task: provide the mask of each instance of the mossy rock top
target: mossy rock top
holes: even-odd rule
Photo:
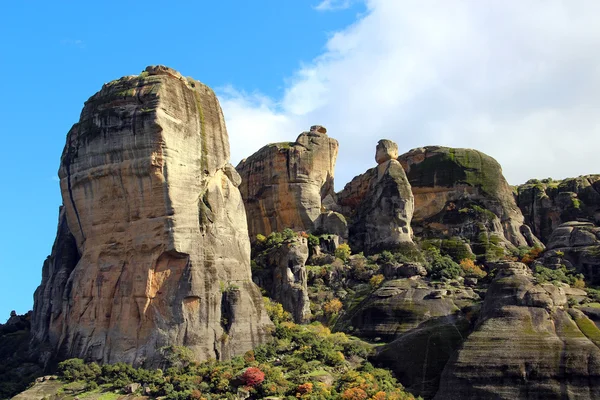
[[[414,149],[398,157],[405,170],[410,183],[414,187],[432,187],[436,186],[451,187],[458,185],[467,185],[479,188],[488,194],[496,194],[507,184],[503,176],[500,164],[493,158],[477,150],[460,148],[453,148],[437,146],[426,146],[428,147]]]

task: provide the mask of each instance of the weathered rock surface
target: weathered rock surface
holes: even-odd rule
[[[562,223],[577,220],[586,220],[600,225],[600,174],[583,176],[556,181],[548,179],[542,180],[531,180],[524,184],[516,187],[516,200],[525,218],[525,222],[530,226],[534,234],[547,244],[553,231]]]
[[[515,202],[511,188],[503,176],[501,167],[493,158],[475,150],[431,146],[411,150],[398,158],[405,170],[414,195],[415,209],[412,222],[416,234],[423,234],[427,236],[459,236],[475,240],[482,233],[495,235],[516,246],[538,244],[539,242],[524,223],[524,218]]]
[[[319,226],[319,219],[325,208],[324,204],[335,204],[334,179],[334,168],[338,150],[338,142],[327,135],[324,126],[312,126],[310,131],[301,133],[295,142],[286,142],[267,145],[251,156],[241,161],[236,168],[242,179],[240,190],[246,207],[249,231],[252,238],[259,234],[267,235],[288,228],[298,231],[314,232]]]
[[[349,229],[349,241],[354,250],[369,253],[387,249],[393,249],[401,243],[412,243],[412,236],[411,221],[414,209],[414,202],[412,192],[405,173],[401,165],[394,157],[397,153],[397,145],[389,140],[380,140],[376,149],[376,158],[378,166],[353,179],[338,196],[339,203],[353,219]]]
[[[557,266],[564,265],[569,269],[574,269],[576,272],[584,274],[586,281],[590,284],[596,285],[600,284],[600,228],[589,222],[583,222],[571,221],[563,224],[556,228],[552,233],[549,239],[547,249],[540,262],[549,268],[553,268]]]
[[[337,327],[341,329],[353,326],[353,334],[367,338],[379,338],[383,340],[393,340],[410,331],[430,319],[450,316],[469,306],[476,304],[481,298],[470,288],[458,288],[443,284],[431,285],[426,280],[418,278],[387,281],[354,308],[340,317]]]
[[[477,307],[453,314],[431,318],[405,333],[390,343],[380,348],[374,360],[392,369],[399,380],[410,392],[428,399],[433,397],[437,392],[441,374],[448,360],[460,346],[469,333],[477,314]]]
[[[250,251],[244,206],[238,188],[240,177],[229,163],[229,143],[222,112],[216,97],[209,88],[166,67],[149,67],[139,76],[128,76],[107,84],[86,102],[79,122],[69,131],[59,170],[64,207],[53,252],[45,264],[42,282],[35,295],[33,333],[38,341],[47,342],[64,357],[79,357],[104,362],[153,363],[160,347],[168,345],[183,345],[190,348],[197,359],[226,358],[241,353],[267,340],[271,324],[264,310],[260,293],[250,278]]]
[[[253,272],[253,279],[259,286],[267,291],[269,297],[282,304],[283,308],[291,313],[296,323],[307,322],[311,316],[310,303],[307,284],[308,280],[307,275],[306,264],[309,254],[307,239],[300,237],[283,242],[280,246],[269,249],[263,254],[259,255],[255,260],[258,266],[257,270]]]
[[[521,263],[503,262],[493,266],[497,271],[496,276],[488,290],[474,331],[467,338],[458,352],[454,354],[444,369],[436,399],[442,400],[467,399],[594,399],[600,397],[600,352],[598,340],[600,331],[583,313],[575,309],[566,309],[566,298],[562,289],[547,285],[536,285],[527,266]]]

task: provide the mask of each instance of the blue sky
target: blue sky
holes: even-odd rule
[[[1,237],[0,321],[7,317],[12,309],[22,314],[32,308],[32,295],[40,281],[42,263],[50,252],[56,230],[58,208],[61,202],[59,186],[56,177],[66,133],[78,119],[83,103],[105,83],[124,75],[137,74],[148,65],[159,64],[168,65],[215,88],[229,86],[251,93],[259,90],[267,96],[280,96],[284,89],[285,79],[304,61],[308,62],[321,52],[331,34],[353,22],[364,6],[360,5],[336,12],[324,12],[313,9],[319,1],[299,1],[261,0],[257,2],[239,1],[178,1],[177,6],[163,1],[104,1],[91,3],[59,0],[50,2],[16,1],[5,3],[0,18],[0,76],[4,77],[0,85],[3,95],[0,99],[1,133],[3,146],[4,174],[1,204],[5,217]]]
[[[67,131],[77,120],[84,101],[101,88],[102,84],[125,75],[137,74],[150,64],[166,64],[211,86],[218,94],[224,112],[230,139],[233,165],[269,142],[291,140],[315,123],[327,126],[329,134],[341,142],[336,169],[336,189],[374,164],[374,146],[381,137],[397,141],[401,152],[420,146],[435,144],[479,149],[499,160],[509,184],[519,184],[530,178],[562,178],[600,172],[598,153],[600,142],[600,44],[600,2],[593,0],[532,0],[527,2],[492,0],[323,0],[189,1],[165,2],[147,1],[95,2],[18,0],[4,3],[0,15],[0,110],[4,168],[3,189],[0,199],[4,217],[0,240],[0,321],[13,309],[22,314],[31,308],[33,291],[40,281],[42,262],[50,252],[55,233],[60,195],[56,174]]]

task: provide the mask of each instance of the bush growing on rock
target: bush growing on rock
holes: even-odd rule
[[[540,256],[543,251],[544,250],[540,247],[531,247],[522,257],[521,262],[526,263],[524,264],[530,265]]]
[[[443,278],[452,279],[459,277],[462,273],[461,267],[448,256],[442,256],[437,248],[430,248],[425,255],[427,261],[426,268],[430,277],[433,279],[439,279]]]
[[[463,271],[464,276],[476,278],[480,279],[486,277],[487,273],[481,269],[478,265],[476,265],[472,259],[464,259],[460,261],[460,265]]]
[[[346,263],[349,259],[351,254],[351,250],[349,245],[345,243],[339,245],[337,249],[335,251],[335,257],[340,259]]]
[[[373,289],[375,289],[379,287],[381,285],[385,278],[384,277],[382,274],[377,274],[379,275],[375,275],[370,279],[369,283]]]
[[[574,286],[585,286],[584,275],[575,273],[575,271],[567,269],[567,267],[563,265],[556,269],[551,269],[546,267],[539,263],[537,263],[532,267],[534,276],[540,283],[547,282],[562,282]]]
[[[341,310],[343,306],[342,302],[339,299],[335,298],[326,303],[323,307],[323,310],[329,315],[337,314]]]

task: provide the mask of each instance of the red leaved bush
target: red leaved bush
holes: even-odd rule
[[[255,386],[261,384],[265,378],[265,374],[258,368],[254,367],[250,367],[242,374],[241,378],[246,386]]]

